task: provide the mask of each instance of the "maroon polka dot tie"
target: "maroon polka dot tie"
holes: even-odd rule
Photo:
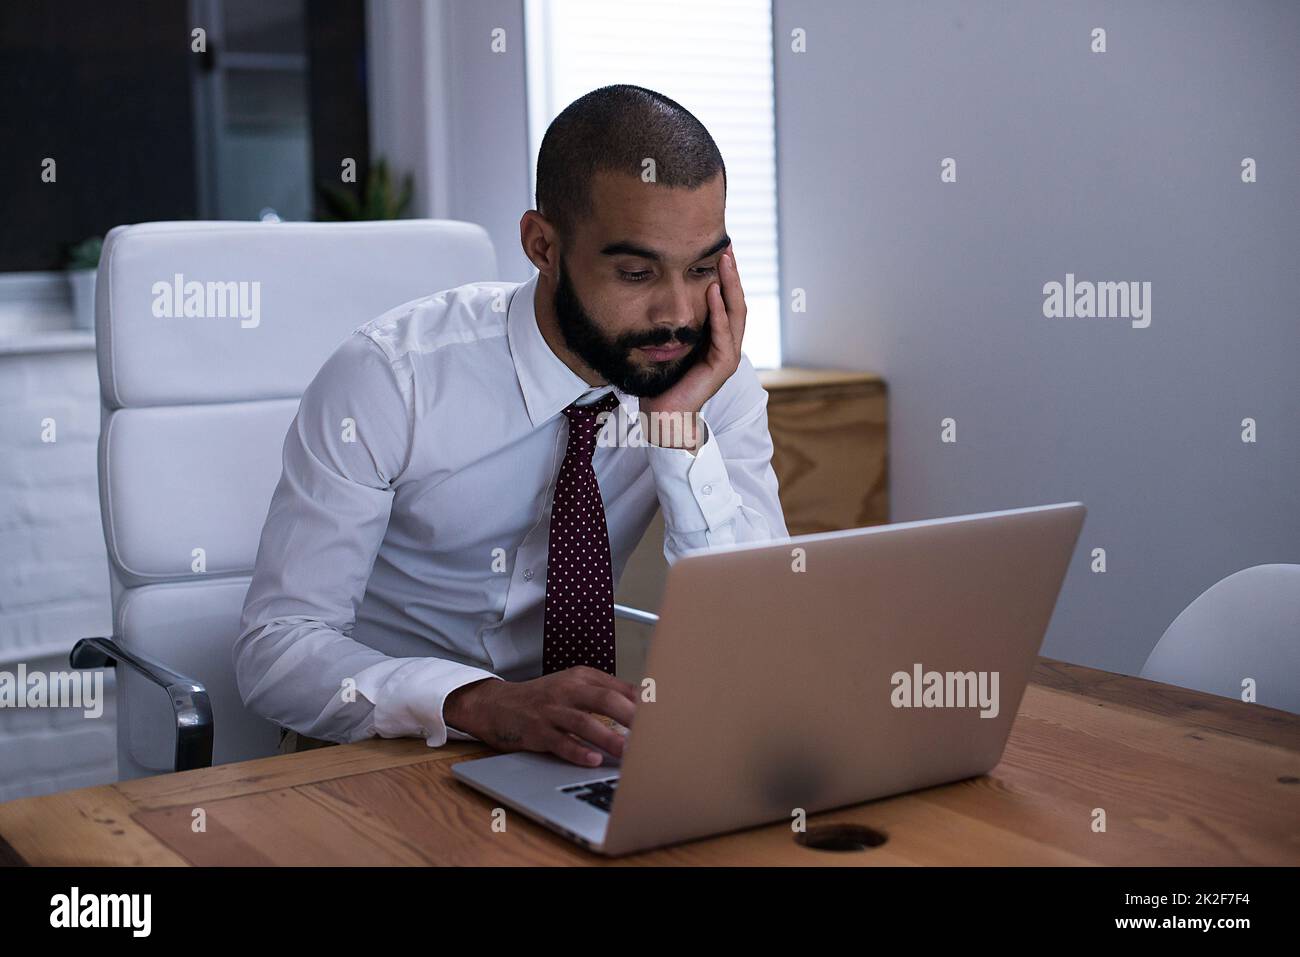
[[[601,426],[596,417],[602,412],[615,410],[620,402],[613,392],[586,406],[572,404],[563,410],[570,423],[566,452],[555,487],[550,525],[546,575],[542,675],[583,664],[615,674],[615,636],[611,556],[604,505],[591,461]]]

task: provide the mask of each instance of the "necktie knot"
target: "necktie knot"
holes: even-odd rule
[[[603,424],[597,418],[603,412],[611,412],[618,408],[619,402],[617,394],[610,392],[595,402],[584,405],[573,403],[566,407],[563,411],[569,421],[570,430],[566,455],[574,454],[575,449],[581,451],[589,462],[595,447],[599,431]]]

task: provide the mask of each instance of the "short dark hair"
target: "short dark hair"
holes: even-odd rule
[[[553,223],[562,235],[571,235],[574,225],[593,213],[592,182],[597,171],[611,171],[641,176],[646,157],[655,160],[655,182],[672,187],[697,188],[721,172],[725,193],[726,175],[723,158],[707,128],[681,104],[655,91],[628,84],[616,84],[593,90],[571,103],[552,121],[543,138],[538,155],[535,199],[538,211]]]

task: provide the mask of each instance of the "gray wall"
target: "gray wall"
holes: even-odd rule
[[[773,2],[785,364],[877,370],[891,387],[891,482],[895,521],[1079,499],[1090,512],[1043,653],[1120,673],[1136,673],[1166,626],[1196,596],[1223,576],[1257,563],[1300,562],[1300,304],[1300,185],[1300,4],[1295,3]],[[1122,319],[1047,319],[1042,286],[1067,274],[1089,281],[1150,281],[1152,324],[1143,330]],[[1091,573],[1087,554],[1097,546],[1108,551],[1107,573]],[[957,419],[957,443],[940,443],[940,419]],[[1105,28],[1109,53],[1090,53],[1092,28]],[[1258,161],[1258,183],[1241,183],[1242,157]],[[957,182],[939,182],[943,157],[957,160]],[[1244,417],[1258,420],[1258,443],[1242,444]],[[790,31],[807,30],[807,53],[790,52]],[[790,291],[806,289],[807,312],[790,313]]]
[[[498,275],[484,278],[523,282],[535,271],[521,250],[519,224],[522,213],[532,207],[523,0],[400,0],[367,0],[372,156],[387,156],[397,169],[414,174],[415,188],[412,216],[460,219],[482,225],[492,238],[498,257]],[[490,42],[496,29],[505,30],[506,51],[493,53]]]

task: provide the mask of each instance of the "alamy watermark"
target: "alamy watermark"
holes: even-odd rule
[[[19,663],[16,672],[0,671],[0,708],[81,708],[86,718],[99,718],[103,713],[103,670],[59,672],[28,671],[25,663]]]
[[[598,429],[597,444],[601,447],[638,447],[650,445],[676,447],[687,445],[698,448],[703,431],[698,414],[691,415],[678,411],[648,413],[637,411],[635,418],[611,411],[598,413],[596,421]]]
[[[171,282],[161,281],[155,282],[150,289],[153,296],[152,315],[159,318],[239,318],[241,328],[256,328],[260,323],[261,281],[187,281],[182,273],[175,273]]]
[[[896,708],[980,708],[980,718],[995,718],[999,712],[999,672],[974,671],[958,672],[924,671],[921,663],[913,663],[912,672],[898,671],[891,676],[891,705]]]
[[[1053,281],[1044,284],[1042,291],[1044,296],[1043,315],[1048,318],[1130,318],[1132,328],[1147,328],[1151,323],[1151,281],[1106,281],[1102,282],[1076,281],[1073,273],[1067,273],[1065,284]]]
[[[50,926],[54,928],[128,928],[134,937],[148,937],[151,932],[151,893],[84,894],[74,885],[67,894],[56,894],[51,899]]]

